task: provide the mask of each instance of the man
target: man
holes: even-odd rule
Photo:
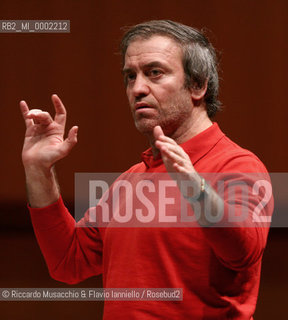
[[[69,153],[77,141],[77,126],[70,129],[67,139],[63,140],[66,112],[61,100],[55,95],[51,96],[56,112],[54,120],[46,111],[30,109],[23,100],[20,105],[27,127],[22,157],[25,169],[31,216],[36,235],[52,277],[58,280],[73,284],[94,275],[103,273],[103,283],[105,288],[183,288],[183,301],[105,301],[104,319],[252,319],[256,304],[260,278],[261,259],[266,242],[268,230],[267,224],[252,224],[256,214],[268,218],[272,215],[273,201],[271,197],[265,198],[268,192],[266,170],[258,158],[250,152],[239,147],[226,137],[211,119],[219,108],[218,96],[218,81],[216,57],[213,47],[201,33],[190,27],[171,21],[159,20],[136,25],[127,31],[122,41],[123,71],[127,94],[136,128],[150,140],[151,148],[142,154],[142,162],[129,169],[122,177],[133,180],[132,174],[146,173],[151,174],[168,172],[175,179],[183,195],[195,210],[195,199],[202,205],[194,227],[160,228],[123,228],[112,219],[104,229],[91,224],[89,220],[89,210],[77,226],[65,207],[61,198],[54,171],[54,164]],[[205,173],[219,174],[227,182],[237,186],[246,185],[246,196],[235,189],[233,193],[220,194],[212,177],[210,184],[204,180]],[[180,213],[179,198],[168,210],[167,216]],[[184,192],[180,185],[183,180],[192,183],[194,189]],[[243,208],[247,210],[246,220],[237,219]],[[203,202],[211,208],[208,215],[203,208]],[[231,209],[235,211],[234,219],[229,220]],[[118,210],[109,201],[109,207]],[[220,211],[222,220],[217,220]],[[160,198],[157,208],[162,204]]]

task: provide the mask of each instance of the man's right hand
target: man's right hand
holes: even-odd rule
[[[38,109],[29,110],[25,101],[20,101],[20,108],[24,118],[26,126],[26,131],[22,154],[22,159],[25,170],[28,196],[29,203],[33,207],[43,207],[51,204],[59,198],[60,193],[53,166],[57,161],[67,156],[77,142],[77,135],[78,127],[75,126],[71,128],[66,139],[64,140],[66,117],[66,110],[58,95],[52,95],[52,101],[56,112],[54,120],[49,113]]]
[[[29,109],[25,101],[20,101],[20,106],[26,125],[26,131],[22,155],[24,167],[31,166],[45,169],[49,169],[59,160],[65,157],[71,150],[77,142],[77,135],[78,127],[75,126],[71,128],[66,139],[64,141],[64,135],[66,119],[66,110],[58,95],[52,95],[52,101],[56,112],[54,120],[49,113],[38,109],[29,110]]]

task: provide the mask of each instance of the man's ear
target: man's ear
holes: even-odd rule
[[[191,94],[191,96],[194,101],[198,101],[203,99],[206,93],[207,89],[208,80],[207,79],[202,87],[203,88],[196,87],[198,86],[193,86],[190,88]]]

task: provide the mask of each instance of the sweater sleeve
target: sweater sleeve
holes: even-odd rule
[[[211,227],[203,228],[206,238],[214,252],[221,262],[227,267],[234,270],[242,270],[255,263],[261,259],[266,243],[273,211],[274,205],[271,182],[268,174],[265,168],[259,160],[247,157],[246,161],[244,157],[232,160],[225,168],[225,173],[217,175],[217,181],[224,180],[225,190],[222,194],[224,202],[223,216],[220,222],[212,225]]]
[[[58,200],[58,201],[46,207],[40,208],[32,208],[28,206],[30,213],[35,234],[49,270],[50,276],[56,280],[71,284],[77,283],[89,277],[102,273],[102,241],[100,232],[97,228],[85,225],[85,217],[76,224],[75,220],[70,214],[65,206],[61,197]]]

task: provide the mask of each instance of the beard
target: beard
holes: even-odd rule
[[[160,125],[165,135],[173,137],[175,132],[181,128],[186,126],[187,122],[190,122],[193,107],[190,95],[187,95],[187,89],[185,89],[185,94],[179,94],[177,98],[160,106],[157,106],[148,113],[138,114],[134,113],[133,116],[136,128],[141,133],[148,136],[153,134],[153,130],[155,126]]]

